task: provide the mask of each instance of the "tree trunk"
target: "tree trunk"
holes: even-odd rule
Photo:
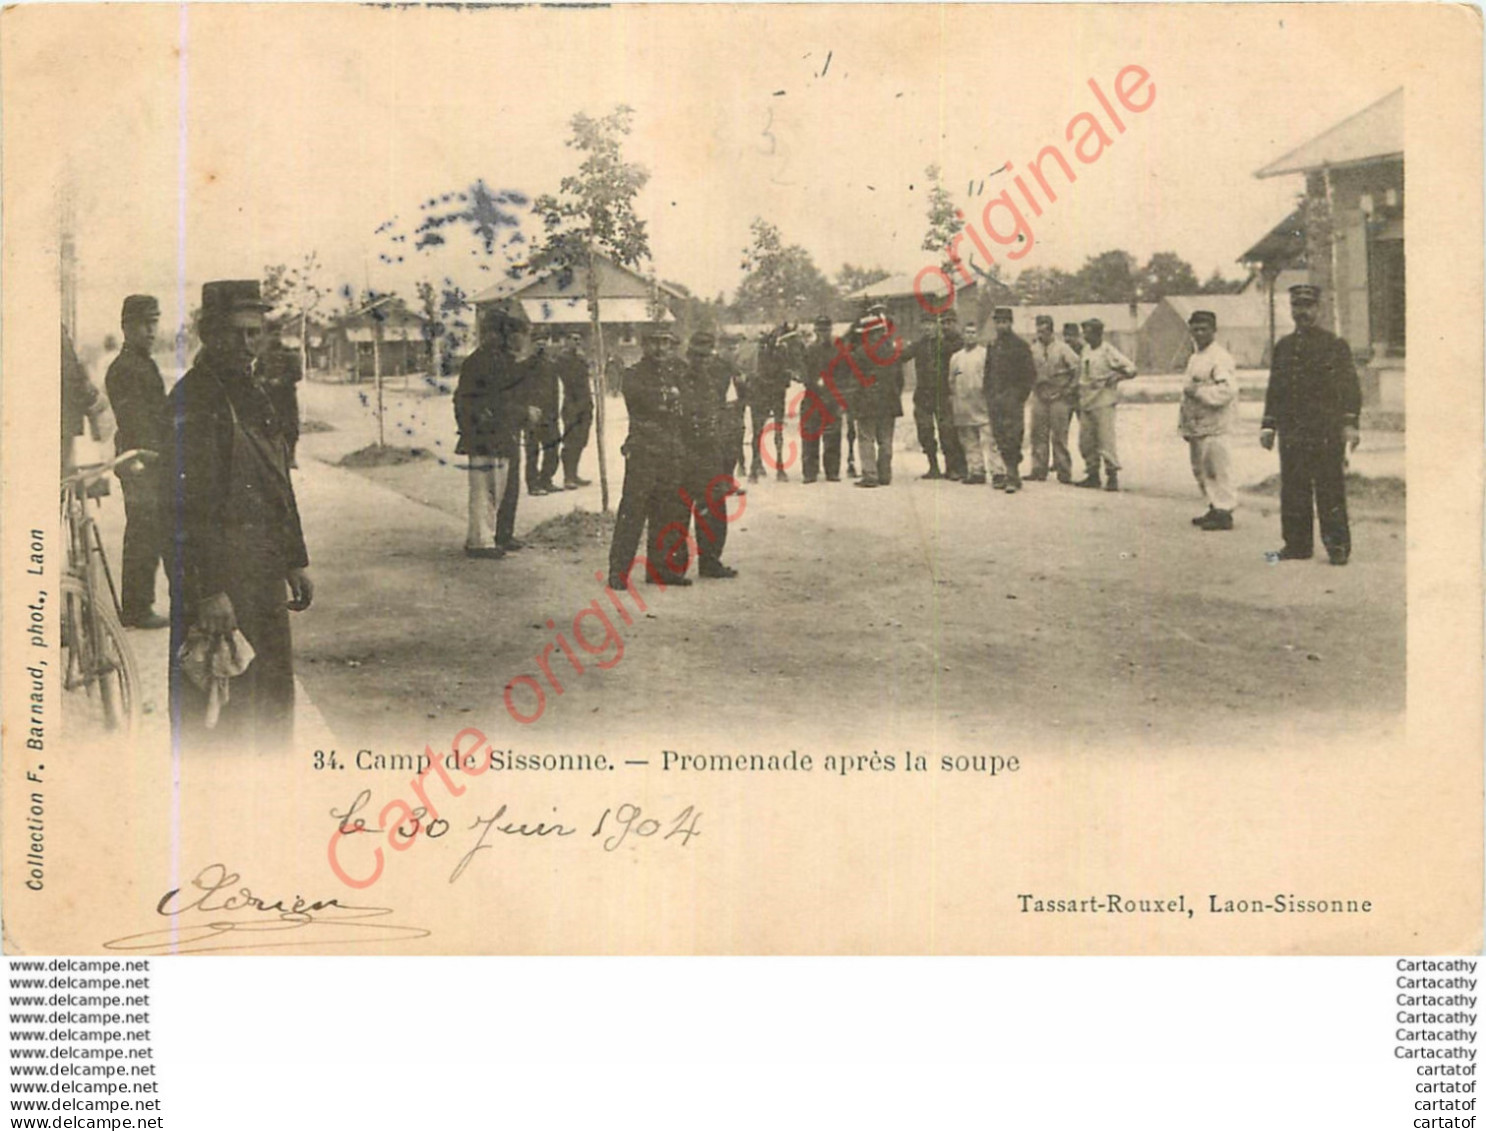
[[[587,250],[587,293],[592,339],[590,363],[595,409],[595,424],[602,513],[610,512],[610,501],[606,455],[605,425],[606,411],[606,375],[605,352],[599,302],[595,259],[593,248],[590,244]]]
[[[380,348],[382,334],[379,321],[374,327],[373,346],[373,359],[374,377],[376,392],[376,413],[378,428],[378,449],[385,447],[384,409],[383,394],[383,378]],[[375,311],[373,317],[375,322]]]
[[[300,380],[307,380],[308,376],[307,315],[307,311],[301,311],[300,339]]]

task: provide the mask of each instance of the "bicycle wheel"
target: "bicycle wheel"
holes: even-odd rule
[[[108,605],[93,601],[82,579],[66,575],[62,579],[63,602],[61,640],[64,680],[64,724],[78,730],[131,731],[139,720],[138,688],[139,681],[135,657],[116,615]]]

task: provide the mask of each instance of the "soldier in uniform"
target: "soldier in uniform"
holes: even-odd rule
[[[1036,319],[1036,335],[1031,347],[1037,376],[1034,384],[1031,415],[1031,453],[1032,469],[1027,478],[1036,481],[1046,481],[1049,470],[1049,448],[1051,448],[1051,464],[1060,483],[1072,483],[1072,464],[1067,442],[1070,424],[1077,396],[1079,361],[1078,353],[1065,342],[1055,339],[1053,317],[1039,314]]]
[[[576,490],[592,483],[578,474],[581,458],[590,438],[594,412],[594,404],[588,364],[583,352],[582,334],[574,332],[568,334],[562,351],[557,360],[557,369],[562,395],[561,417],[562,421],[561,459],[565,490]]]
[[[167,627],[171,622],[154,611],[157,568],[170,552],[169,457],[172,451],[171,420],[164,380],[151,354],[160,314],[158,301],[151,295],[130,295],[123,301],[121,319],[124,344],[105,375],[105,389],[116,419],[115,454],[136,450],[152,452],[155,458],[118,470],[124,496],[126,522],[122,551],[121,620],[126,627],[157,629]]]
[[[684,539],[688,511],[681,499],[681,468],[683,455],[682,366],[674,354],[675,336],[668,330],[651,330],[642,337],[643,356],[624,374],[623,391],[630,422],[630,433],[622,449],[626,460],[624,484],[611,545],[607,586],[616,590],[628,587],[633,564],[643,563],[648,583],[685,586],[692,584],[679,570],[686,564],[675,557],[686,550],[675,543]],[[637,558],[647,526],[649,530],[648,550],[660,560]]]
[[[737,570],[722,564],[721,557],[727,541],[728,514],[727,499],[737,485],[725,468],[726,458],[723,451],[723,427],[728,394],[735,391],[734,370],[725,360],[714,355],[715,335],[707,331],[694,332],[688,344],[685,373],[680,389],[683,424],[683,444],[681,478],[682,501],[695,531],[695,543],[699,558],[698,577],[720,579],[737,577]],[[684,560],[689,564],[690,544],[684,546]],[[676,572],[685,573],[685,563]]]
[[[290,468],[297,467],[297,445],[301,428],[301,415],[296,388],[303,378],[300,354],[284,346],[278,334],[271,330],[263,335],[260,350],[254,366],[254,376],[273,404],[277,420],[289,454]]]
[[[803,366],[803,351],[796,329],[786,322],[765,335],[760,346],[757,379],[750,382],[750,391],[753,397],[750,410],[753,431],[750,481],[756,481],[763,476],[766,461],[775,469],[776,479],[782,482],[789,478],[784,466],[784,431],[786,427],[786,403],[789,384]],[[763,446],[765,430],[773,432],[774,458],[771,462],[764,459]]]
[[[525,361],[527,401],[534,410],[525,430],[525,469],[528,494],[536,496],[556,492],[554,477],[558,467],[562,434],[560,418],[560,383],[555,351],[545,336]]]
[[[1209,510],[1191,521],[1204,532],[1233,530],[1233,512],[1238,498],[1232,486],[1226,436],[1236,415],[1238,392],[1235,361],[1226,349],[1215,341],[1218,319],[1213,311],[1196,310],[1189,317],[1189,328],[1196,348],[1186,364],[1184,389],[1179,416],[1179,432],[1188,441],[1192,470]]]
[[[892,453],[896,421],[902,414],[901,398],[904,384],[901,341],[895,337],[893,324],[885,315],[871,314],[855,333],[852,352],[860,378],[847,379],[847,387],[856,384],[861,386],[847,395],[848,405],[858,421],[858,437],[861,447],[861,476],[856,486],[870,488],[890,485],[892,477]]]
[[[454,397],[454,408],[459,436],[455,451],[469,460],[469,517],[465,547],[466,557],[496,559],[523,546],[514,539],[515,510],[519,495],[520,433],[529,416],[524,385],[526,375],[520,357],[527,347],[528,322],[518,305],[481,311],[479,346],[463,361]]]
[[[1000,483],[993,477],[992,484],[1014,494],[1021,489],[1020,465],[1024,432],[1025,404],[1036,380],[1036,370],[1032,352],[1028,344],[1012,331],[1013,313],[1009,307],[998,307],[993,312],[995,337],[987,347],[984,376],[986,398],[993,438],[1005,468],[1004,478]]]
[[[314,594],[283,434],[270,399],[253,377],[253,362],[266,310],[257,280],[211,282],[203,285],[201,322],[202,350],[169,397],[175,447],[171,464],[174,546],[170,561],[172,596],[170,687],[172,714],[183,736],[196,746],[212,736],[226,747],[267,752],[284,748],[293,737],[294,681],[289,612],[308,608]],[[182,650],[191,641],[228,636],[239,630],[255,652],[250,665],[234,678],[213,730],[207,730],[211,692],[196,685],[184,669]]]
[[[1351,548],[1344,479],[1347,453],[1359,445],[1360,384],[1347,341],[1317,326],[1320,289],[1303,283],[1289,288],[1295,331],[1276,342],[1259,438],[1265,450],[1273,449],[1278,434],[1281,475],[1281,517],[1284,546],[1273,555],[1280,560],[1309,559],[1313,554],[1314,529],[1318,518],[1322,540],[1332,565],[1347,565]]]
[[[1119,491],[1118,473],[1121,468],[1117,453],[1116,414],[1119,397],[1118,383],[1136,377],[1135,365],[1110,343],[1104,340],[1104,326],[1101,319],[1092,318],[1081,324],[1085,343],[1080,355],[1079,399],[1080,421],[1079,447],[1086,466],[1086,476],[1076,486],[1094,489],[1101,487],[1101,461],[1105,472],[1104,489],[1112,492]]]
[[[722,431],[723,470],[735,479],[743,472],[747,465],[746,454],[747,434],[744,414],[749,398],[749,379],[739,360],[740,334],[723,334],[721,359],[727,364],[732,375],[732,391],[728,394],[724,407]],[[739,485],[735,490],[737,494],[747,494]]]
[[[914,361],[916,378],[913,400],[914,418],[919,442],[928,462],[928,469],[922,478],[962,480],[966,473],[966,456],[954,423],[949,371],[952,358],[963,346],[954,311],[950,309],[936,317],[922,336],[905,352],[904,361]],[[944,456],[944,469],[941,473],[938,457],[941,448]],[[939,440],[936,446],[936,426]]]
[[[817,482],[821,471],[823,454],[827,480],[839,481],[841,430],[840,415],[823,383],[823,375],[828,369],[835,352],[833,341],[833,323],[829,317],[822,315],[814,320],[814,339],[806,349],[801,371],[801,381],[804,391],[799,403],[799,429],[802,453],[802,470],[804,482],[808,484]]]

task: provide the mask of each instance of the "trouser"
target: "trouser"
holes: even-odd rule
[[[751,474],[761,474],[764,467],[776,471],[784,469],[783,445],[786,423],[785,392],[781,389],[776,395],[771,394],[751,406],[753,432],[751,450]],[[771,420],[776,425],[768,430],[773,434],[774,459],[770,461],[763,459],[764,430]]]
[[[215,727],[208,729],[205,724],[209,692],[196,686],[181,670],[179,656],[188,629],[195,620],[194,608],[172,618],[169,681],[171,716],[184,750],[220,750],[225,753],[273,753],[285,750],[292,744],[294,721],[294,679],[286,570],[261,569],[253,563],[229,581],[225,590],[232,603],[239,630],[255,651],[254,658],[244,672],[230,680],[228,701],[222,705]]]
[[[952,408],[948,397],[943,397],[934,404],[914,404],[914,419],[918,440],[931,468],[938,466],[937,456],[941,449],[944,457],[944,472],[957,477],[964,475],[966,470],[966,454],[962,447],[959,434],[952,421]],[[936,426],[939,442],[936,446]]]
[[[967,473],[969,477],[984,479],[988,470],[995,475],[1004,475],[1005,468],[998,450],[995,446],[989,425],[963,425],[958,427],[959,439],[967,461]]]
[[[989,405],[992,433],[1005,468],[1004,474],[1014,480],[1018,479],[1022,453],[1025,411],[1024,401],[994,401]]]
[[[801,405],[798,427],[802,458],[802,469],[804,481],[813,482],[818,478],[821,470],[822,442],[824,435],[823,423],[820,413],[812,409],[808,411]]]
[[[719,565],[727,541],[728,521],[727,500],[736,484],[729,473],[719,474],[720,457],[699,454],[689,458],[682,472],[682,510],[688,524],[687,531],[682,533],[682,545],[676,549],[673,537],[666,540],[665,554],[669,557],[673,555],[682,563],[673,571],[684,575],[690,563],[692,544],[696,547],[702,569]],[[695,536],[693,541],[688,531],[694,526]]]
[[[500,497],[495,519],[495,543],[499,546],[513,540],[517,509],[520,497],[521,481],[516,462],[516,457],[512,456],[507,462],[508,472],[504,481],[504,490]]]
[[[1205,500],[1214,510],[1231,511],[1236,508],[1237,498],[1231,482],[1230,459],[1226,438],[1220,435],[1189,438],[1192,471]]]
[[[1319,519],[1322,542],[1329,552],[1350,553],[1351,545],[1345,491],[1344,444],[1340,435],[1321,437],[1304,436],[1287,439],[1281,432],[1280,443],[1281,491],[1280,500],[1283,541],[1286,549],[1303,554],[1312,553],[1315,519]]]
[[[1116,406],[1108,406],[1082,409],[1080,415],[1079,449],[1089,475],[1099,475],[1101,459],[1106,471],[1116,472],[1122,468],[1117,455],[1116,438]]]
[[[892,451],[896,417],[872,418],[862,418],[858,423],[858,439],[860,447],[862,481],[890,485],[892,476]]]
[[[544,413],[540,422],[528,425],[525,431],[525,454],[526,482],[528,489],[550,485],[558,466],[561,432],[557,419]]]
[[[564,430],[561,443],[561,464],[565,482],[572,482],[577,479],[582,455],[590,439],[593,420],[593,408],[591,404],[582,404],[573,411],[564,413]]]
[[[499,512],[505,508],[508,480],[514,481],[516,477],[508,475],[510,460],[491,457],[471,456],[469,460],[468,483],[469,488],[466,548],[475,549],[486,547],[499,540]],[[511,518],[514,523],[514,505]]]
[[[1068,399],[1061,398],[1048,402],[1034,396],[1031,411],[1031,452],[1032,476],[1045,477],[1049,470],[1049,448],[1051,447],[1052,466],[1060,480],[1072,479],[1071,457],[1068,446],[1068,436],[1074,404]]]
[[[846,453],[848,469],[855,469],[855,456],[857,449],[857,441],[858,437],[856,415],[848,411],[846,418]]]
[[[843,432],[843,425],[840,414],[833,412],[830,422],[826,424],[820,439],[823,470],[828,480],[834,481],[839,480],[841,469],[841,452]]]
[[[649,538],[642,564],[648,573],[663,580],[679,575],[686,567],[685,536],[689,511],[680,494],[681,485],[677,457],[672,453],[632,442],[625,445],[625,476],[610,552],[610,576],[626,576],[635,562],[648,525]]]
[[[157,568],[171,546],[170,514],[167,502],[165,479],[155,468],[147,468],[139,474],[121,478],[126,519],[122,551],[121,602],[122,617],[126,623],[153,611]]]
[[[744,407],[741,403],[735,402],[724,406],[721,422],[722,450],[722,471],[734,477],[747,466],[746,455],[746,424],[744,416]]]

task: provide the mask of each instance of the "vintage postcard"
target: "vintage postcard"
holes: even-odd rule
[[[1426,4],[376,6],[78,4],[11,7],[0,18],[3,191],[3,927],[8,954],[1331,954],[1476,952],[1482,944],[1482,42],[1479,10]]]

